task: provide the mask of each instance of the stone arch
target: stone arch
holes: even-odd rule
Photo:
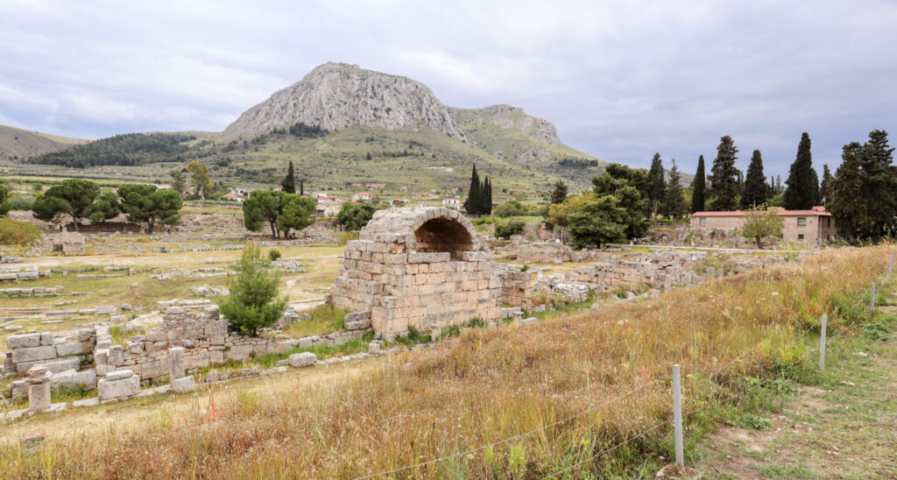
[[[439,252],[449,252],[453,260],[461,260],[461,252],[475,250],[474,237],[463,224],[452,218],[438,217],[424,221],[414,232],[416,249],[420,252],[432,253]]]

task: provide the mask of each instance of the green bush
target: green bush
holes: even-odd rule
[[[8,203],[10,211],[31,211],[35,200],[35,197],[31,195],[15,195],[10,197]]]
[[[283,257],[280,251],[276,249],[270,249],[268,253],[268,257],[271,262],[276,261]]]
[[[517,220],[506,220],[508,221],[496,222],[495,228],[495,236],[501,238],[508,239],[513,235],[522,234],[525,226],[524,222]]]

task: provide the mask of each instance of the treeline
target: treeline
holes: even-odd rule
[[[599,160],[594,160],[579,158],[570,157],[566,157],[558,160],[558,165],[567,168],[579,169],[583,169],[591,167],[599,167]]]
[[[156,225],[178,225],[180,221],[180,211],[183,206],[182,198],[176,191],[169,189],[158,189],[155,185],[139,184],[126,184],[119,187],[118,192],[101,191],[98,185],[92,181],[79,179],[70,179],[50,188],[35,199],[32,207],[35,218],[50,222],[58,221],[65,216],[71,218],[73,230],[78,231],[81,220],[88,219],[93,223],[102,223],[124,213],[130,222],[145,224],[151,235]]]
[[[330,133],[329,130],[321,128],[320,126],[314,125],[308,125],[303,122],[299,122],[286,128],[276,128],[272,130],[272,134],[283,135],[288,134],[302,139],[315,138],[325,136]]]
[[[29,163],[48,165],[56,165],[74,168],[85,168],[93,166],[134,166],[147,163],[185,161],[190,148],[183,143],[197,139],[194,135],[153,133],[149,134],[136,133],[119,135],[71,147],[60,151],[47,153],[31,159]]]

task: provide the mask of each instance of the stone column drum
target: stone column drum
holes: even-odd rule
[[[183,347],[174,347],[169,349],[169,363],[170,381],[173,381],[185,377],[185,352]]]
[[[51,405],[51,395],[50,374],[48,369],[43,366],[35,366],[28,370],[29,394],[29,410],[33,412],[41,412],[49,409]]]

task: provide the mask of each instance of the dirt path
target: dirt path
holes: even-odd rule
[[[897,332],[892,332],[886,342],[867,340],[860,331],[845,335],[839,335],[829,342],[827,368],[817,386],[802,386],[798,399],[786,401],[779,411],[765,417],[770,423],[759,430],[732,425],[723,428],[702,442],[696,467],[709,478],[763,479],[768,478],[794,479],[837,478],[897,478]],[[897,314],[896,307],[880,307],[880,314]]]

